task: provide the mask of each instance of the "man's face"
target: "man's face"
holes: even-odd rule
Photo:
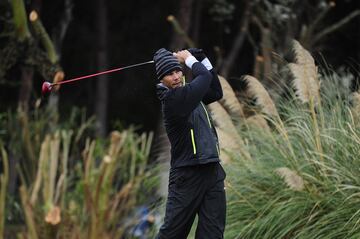
[[[170,74],[165,75],[161,81],[164,85],[170,89],[171,89],[175,88],[180,87],[183,85],[182,78],[183,74],[182,71],[178,70],[175,70],[169,73]]]

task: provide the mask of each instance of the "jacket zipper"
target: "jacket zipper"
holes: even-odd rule
[[[212,125],[207,111],[203,103],[201,102],[200,102],[205,112],[209,125],[210,128],[212,128]]]
[[[193,149],[193,154],[196,155],[196,147],[194,135],[194,130],[192,129],[190,129],[192,143]]]

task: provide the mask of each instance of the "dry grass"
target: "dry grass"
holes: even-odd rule
[[[244,118],[243,105],[238,100],[232,88],[225,78],[221,76],[219,76],[219,78],[223,92],[223,98],[219,101],[220,103],[232,117],[241,119]]]
[[[256,104],[261,107],[261,111],[265,114],[271,117],[273,117],[277,119],[279,118],[279,115],[276,108],[274,103],[270,96],[266,90],[258,80],[254,77],[245,74],[244,79],[247,84],[247,93],[250,98],[252,98],[256,99]]]
[[[298,97],[303,103],[309,103],[311,100],[316,105],[319,103],[320,91],[319,92],[320,86],[317,74],[318,74],[316,66],[314,60],[309,52],[302,47],[295,39],[293,42],[293,49],[295,56],[295,63],[289,63],[288,66],[292,75],[293,75],[293,79],[292,83]]]

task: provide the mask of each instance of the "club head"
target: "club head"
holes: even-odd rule
[[[44,82],[42,85],[42,95],[45,95],[51,92],[52,88],[52,84],[49,82]]]

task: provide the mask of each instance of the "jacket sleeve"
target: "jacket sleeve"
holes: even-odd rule
[[[184,86],[170,90],[167,97],[166,107],[168,111],[175,115],[186,116],[192,112],[196,108],[207,92],[210,86],[212,77],[211,73],[199,62],[197,62],[192,65],[192,73],[194,77],[192,81]]]
[[[221,99],[223,97],[223,93],[222,88],[217,74],[213,69],[209,71],[212,73],[212,78],[210,86],[203,99],[203,101],[206,105],[214,102]]]

